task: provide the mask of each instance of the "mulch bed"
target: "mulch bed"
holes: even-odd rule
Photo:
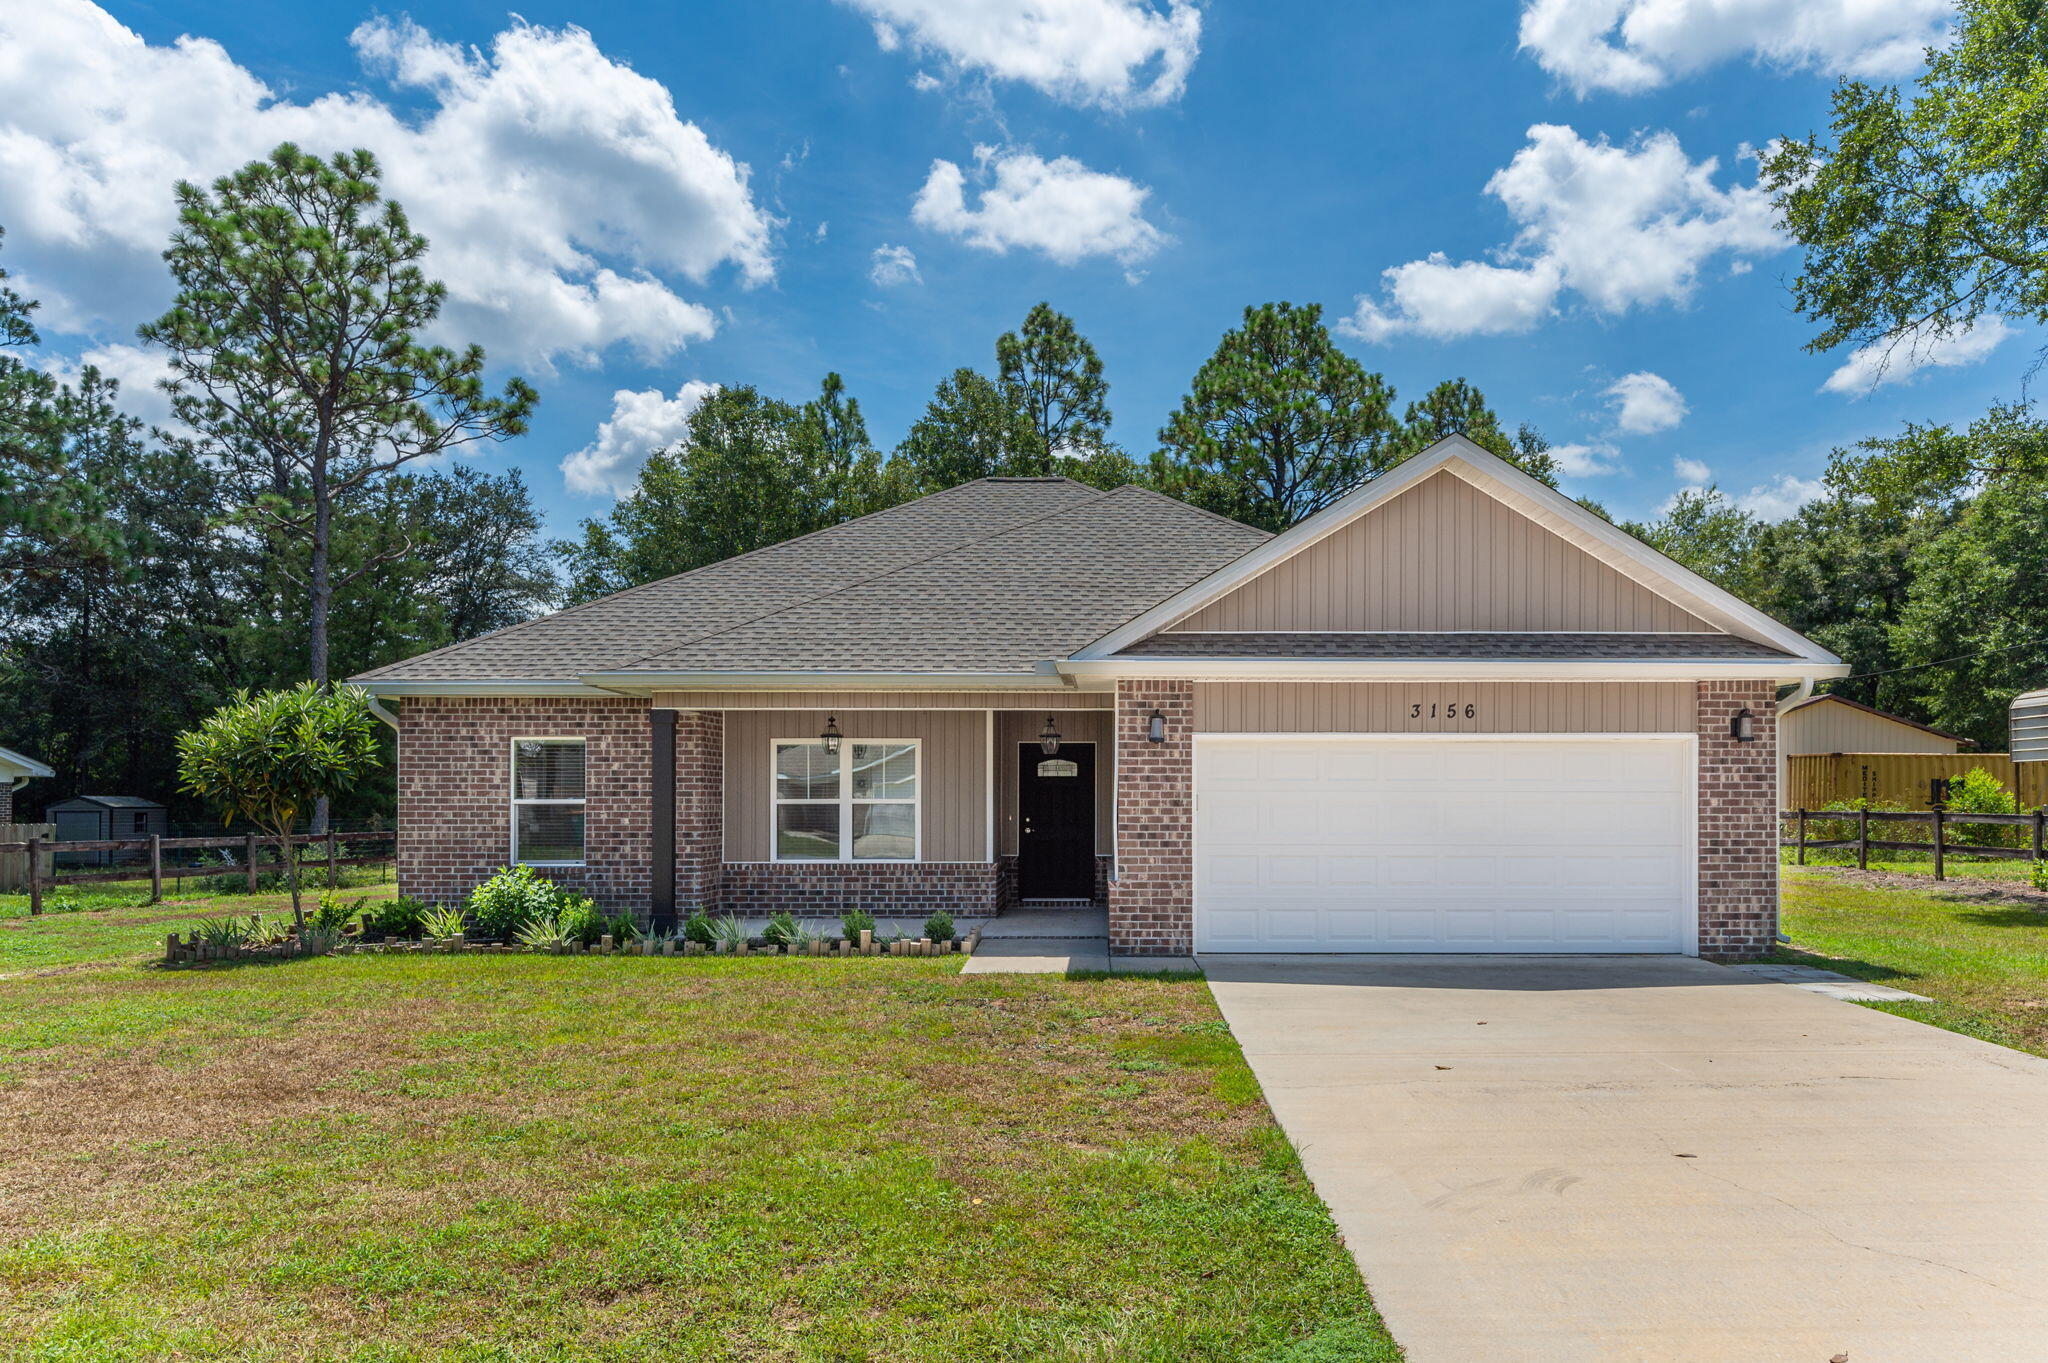
[[[2012,905],[2048,910],[2048,892],[2038,891],[2023,883],[1987,881],[1973,878],[1959,878],[1934,881],[1931,873],[1925,875],[1845,867],[1802,867],[1805,873],[1822,875],[1851,883],[1892,890],[1912,890],[1953,902]]]

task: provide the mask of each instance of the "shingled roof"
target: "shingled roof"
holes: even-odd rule
[[[1064,478],[984,478],[871,515],[360,674],[357,682],[567,682],[595,673],[761,672],[1029,673],[1043,660],[1063,657],[1270,538],[1266,533],[1131,485],[1107,492]]]
[[[1337,659],[1675,660],[1782,659],[1791,656],[1776,648],[1738,636],[1703,632],[1670,633],[1478,632],[1337,633],[1283,632],[1195,632],[1154,634],[1119,651],[1118,657],[1232,659],[1239,658]]]

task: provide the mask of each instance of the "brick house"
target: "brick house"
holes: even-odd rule
[[[32,779],[53,777],[55,773],[50,767],[30,757],[6,748],[0,748],[0,824],[12,824],[15,816],[15,794]]]
[[[665,924],[680,911],[991,915],[1045,903],[1106,903],[1116,952],[1680,952],[1735,959],[1768,951],[1777,926],[1776,713],[1778,698],[1847,671],[1837,658],[1466,440],[1449,437],[1276,537],[1131,486],[1106,492],[1060,478],[987,479],[355,677],[397,712],[401,888],[447,902],[512,861]]]

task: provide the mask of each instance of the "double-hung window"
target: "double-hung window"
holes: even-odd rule
[[[512,740],[512,862],[542,866],[581,865],[585,860],[585,741],[580,738],[521,738]]]
[[[842,739],[833,753],[822,740],[777,740],[773,752],[773,856],[776,861],[915,861],[919,855],[919,743],[914,740],[857,740]]]

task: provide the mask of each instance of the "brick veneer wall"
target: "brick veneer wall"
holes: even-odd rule
[[[0,824],[13,823],[13,791],[11,778],[0,777]]]
[[[675,901],[679,919],[695,911],[718,912],[723,906],[723,781],[724,715],[718,711],[680,711],[676,717],[676,828]]]
[[[401,891],[436,903],[455,904],[510,859],[510,743],[514,737],[580,737],[586,740],[586,866],[536,869],[550,879],[588,894],[607,910],[646,913],[650,900],[651,836],[650,726],[648,701],[629,698],[407,698],[399,707],[397,880]]]
[[[999,911],[1000,873],[996,863],[788,863],[747,862],[724,864],[722,902],[727,910],[744,916],[786,911],[802,915],[836,916],[850,909],[861,908],[882,919],[919,920],[940,908],[958,916],[986,916]]]
[[[1115,874],[1108,887],[1110,943],[1113,953],[1136,955],[1190,955],[1193,923],[1192,786],[1193,685],[1189,681],[1119,681],[1114,715],[1117,769]],[[1155,708],[1165,716],[1165,742],[1155,745],[1146,737],[1150,716]]]
[[[1699,949],[1702,956],[1716,960],[1742,960],[1770,953],[1778,927],[1777,741],[1774,684],[1769,681],[1704,681],[1697,684]],[[1754,716],[1756,741],[1739,742],[1730,735],[1730,719],[1745,706]]]

